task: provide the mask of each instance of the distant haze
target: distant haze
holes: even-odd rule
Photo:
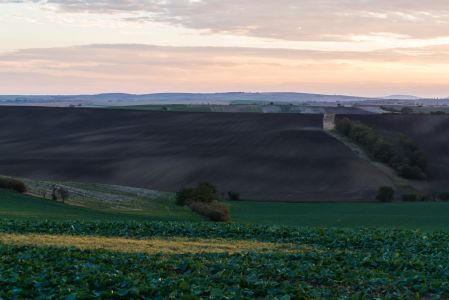
[[[382,97],[382,99],[401,100],[416,100],[420,99],[420,97],[409,95],[389,95],[391,96]]]
[[[314,105],[335,106],[338,104],[372,106],[389,104],[404,105],[423,105],[427,106],[436,105],[449,105],[449,100],[437,99],[425,99],[412,96],[400,95],[395,95],[384,97],[363,97],[343,95],[332,95],[305,93],[282,92],[249,93],[239,92],[229,92],[227,93],[164,93],[142,94],[112,93],[108,93],[88,95],[0,95],[0,105],[43,106],[67,107],[68,106],[88,106],[92,107],[141,105],[150,104],[213,104],[217,105],[240,104],[259,104],[264,106],[268,105],[272,102],[278,104],[291,104],[310,103]]]
[[[261,102],[317,102],[362,101],[369,98],[338,95],[329,95],[298,93],[283,93],[279,92],[263,93],[252,93],[232,92],[230,93],[176,93],[136,94],[111,93],[92,95],[41,96],[35,95],[20,95],[0,96],[0,104],[28,104],[51,103],[80,103],[98,105],[122,105],[136,103],[136,104],[153,103],[200,103],[204,104],[211,103],[216,103],[227,104],[240,101]]]

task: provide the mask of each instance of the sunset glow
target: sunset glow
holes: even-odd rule
[[[45,0],[0,0],[0,94],[69,94],[115,92],[146,93],[167,91],[174,92],[259,91],[293,91],[370,96],[384,96],[390,94],[411,94],[430,97],[449,97],[449,7],[444,0],[423,1],[413,0],[378,1],[272,0],[253,1],[185,0],[164,1],[152,0],[104,1]]]

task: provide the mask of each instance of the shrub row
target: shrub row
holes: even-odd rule
[[[401,176],[405,178],[412,179],[423,180],[427,178],[427,161],[425,155],[413,141],[404,135],[401,134],[393,137],[384,135],[372,128],[358,121],[355,121],[348,118],[337,119],[336,124],[336,130],[341,134],[349,138],[361,146],[376,160],[387,164],[391,167]]]
[[[449,201],[449,192],[444,192],[446,193],[440,193],[438,197],[440,199],[438,200],[445,201]]]
[[[402,200],[408,202],[428,201],[449,201],[449,193],[441,193],[437,195],[429,195],[413,193],[409,193],[411,194],[405,194],[402,196]]]
[[[415,193],[402,194],[402,201],[409,202],[413,202],[436,201],[449,201],[449,193],[441,193],[438,195],[430,195]],[[393,188],[384,186],[386,187],[380,187],[377,193],[376,200],[383,202],[390,202],[394,201],[395,197],[395,192]]]

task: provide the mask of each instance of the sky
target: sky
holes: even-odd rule
[[[150,93],[159,92],[216,92],[239,91],[251,92],[280,91],[369,96],[380,96],[404,94],[426,97],[449,97],[449,2],[445,0],[164,0],[0,0],[0,94],[90,94],[106,92]]]

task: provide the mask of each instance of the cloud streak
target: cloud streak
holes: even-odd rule
[[[276,1],[268,0],[247,1],[235,0],[163,0],[60,0],[4,0],[0,3],[17,2],[30,2],[56,6],[60,11],[68,13],[86,13],[128,15],[119,17],[122,21],[133,22],[158,22],[216,33],[220,33],[295,41],[326,41],[345,40],[350,41],[373,36],[386,36],[399,38],[428,39],[449,36],[449,7],[446,0],[423,1],[419,0],[366,0],[362,1],[344,0],[280,0]]]

